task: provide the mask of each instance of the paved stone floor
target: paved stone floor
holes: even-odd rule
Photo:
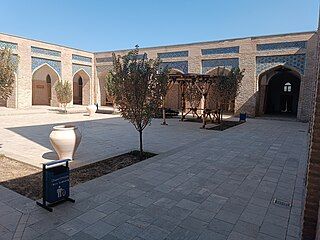
[[[305,169],[307,160],[308,124],[293,122],[251,119],[246,123],[222,132],[193,130],[203,136],[197,138],[197,142],[186,142],[184,146],[169,150],[147,160],[72,188],[72,196],[77,203],[66,203],[55,208],[52,214],[36,206],[32,201],[4,188],[0,188],[0,239],[60,239],[155,240],[165,239],[172,240],[205,240],[220,240],[285,239],[290,240],[299,239]],[[277,205],[272,202],[274,198],[292,203],[292,207]],[[172,127],[172,136],[178,135],[180,126]],[[160,138],[157,141],[168,141]]]
[[[49,135],[54,125],[69,123],[74,123],[82,133],[82,141],[76,153],[72,166],[74,167],[101,160],[127,152],[138,148],[139,138],[138,132],[134,129],[133,125],[124,120],[117,115],[105,114],[97,114],[91,118],[82,113],[74,114],[40,113],[36,113],[33,114],[0,116],[0,151],[9,157],[40,167],[42,163],[57,159],[57,156],[52,147],[49,140]],[[211,134],[205,130],[199,131],[201,123],[180,122],[176,119],[168,119],[169,126],[161,126],[161,119],[156,119],[144,130],[144,146],[146,151],[161,153],[171,150]]]

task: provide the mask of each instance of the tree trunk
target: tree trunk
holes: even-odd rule
[[[142,130],[139,130],[139,134],[140,146],[140,160],[142,160],[143,156],[143,145],[142,132],[143,134]]]
[[[113,113],[115,113],[115,109],[116,105],[115,106],[115,101],[114,100],[112,101]]]
[[[206,111],[204,108],[203,112],[203,116],[202,119],[203,117],[202,121],[203,120],[202,124],[203,122],[202,128],[205,128],[206,124]]]
[[[67,104],[63,104],[65,114],[67,114]]]
[[[162,109],[163,121],[162,125],[168,125],[166,122],[166,114],[164,106]]]
[[[181,83],[180,88],[181,86],[181,121],[184,121],[184,117],[185,103],[185,94],[184,87]]]
[[[207,94],[203,94],[203,123],[202,128],[205,128],[206,124],[206,108]]]

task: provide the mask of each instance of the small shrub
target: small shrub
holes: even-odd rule
[[[69,104],[72,100],[72,91],[71,84],[67,81],[58,81],[55,87],[55,90],[57,95],[57,99],[58,101],[64,108],[65,113],[67,113],[67,109],[66,109],[68,102]]]

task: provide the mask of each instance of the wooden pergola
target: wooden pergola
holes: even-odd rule
[[[211,87],[221,75],[215,75],[201,74],[189,73],[185,74],[181,73],[169,73],[169,90],[176,82],[179,86],[181,91],[181,121],[185,120],[186,115],[191,112],[196,114],[199,117],[196,110],[202,110],[202,115],[201,115],[203,123],[202,128],[205,128],[207,116],[212,120],[217,120],[219,123],[221,119],[220,109],[216,109],[214,110],[206,108],[207,97]],[[202,95],[203,103],[203,108],[201,109],[194,108],[190,108],[188,112],[185,115],[184,113],[186,109],[185,104],[185,92],[187,84],[195,84],[197,88],[198,88]]]

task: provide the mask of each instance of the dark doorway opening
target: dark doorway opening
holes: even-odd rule
[[[265,114],[285,115],[292,116],[297,116],[299,98],[300,82],[300,78],[295,74],[289,70],[284,68],[282,69],[278,69],[274,75],[270,79],[267,84],[266,89]]]
[[[73,84],[73,104],[78,105],[82,105],[83,89],[83,80],[81,76],[79,76],[78,79],[74,79]]]

